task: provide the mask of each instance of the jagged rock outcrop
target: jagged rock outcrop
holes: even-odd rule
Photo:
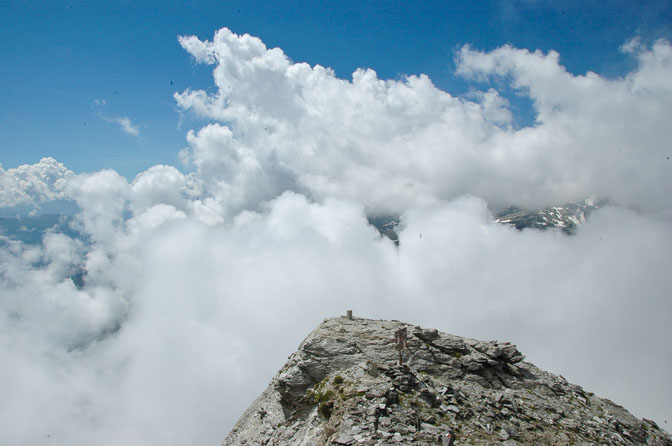
[[[574,234],[579,226],[583,224],[591,213],[599,208],[599,205],[587,200],[585,203],[570,203],[563,206],[558,206],[542,209],[531,210],[509,209],[498,216],[494,221],[513,226],[520,230],[528,228],[543,229],[556,228],[569,235]]]
[[[394,321],[385,321],[340,317],[326,320],[306,338],[262,394],[243,415],[223,442],[224,446],[243,445],[375,445],[404,444],[425,445],[448,444],[445,433],[452,432],[456,445],[647,445],[672,445],[672,438],[652,421],[638,419],[621,407],[567,382],[564,378],[543,371],[526,361],[514,345],[504,342],[483,342],[459,337]],[[403,365],[399,365],[394,333],[404,327],[408,328],[407,342],[402,351]]]

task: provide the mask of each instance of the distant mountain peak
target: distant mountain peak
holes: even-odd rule
[[[520,230],[527,228],[544,229],[556,228],[567,234],[573,234],[579,226],[583,224],[591,213],[600,207],[595,201],[590,199],[582,203],[571,203],[561,206],[557,206],[539,209],[524,209],[510,208],[499,214],[494,222],[512,225]]]
[[[520,230],[531,228],[543,230],[550,229],[558,229],[568,235],[574,234],[579,227],[586,222],[590,214],[599,208],[601,204],[594,199],[590,198],[581,203],[568,203],[563,205],[537,209],[523,209],[515,207],[509,207],[497,213],[494,222],[510,225]],[[399,216],[378,216],[376,217],[368,217],[368,222],[377,229],[381,236],[386,236],[398,246],[399,238],[397,231],[401,220]]]

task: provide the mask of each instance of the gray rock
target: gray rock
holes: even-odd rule
[[[456,445],[585,445],[594,444],[672,446],[672,437],[651,421],[638,419],[616,404],[593,395],[557,376],[546,372],[525,361],[515,345],[505,342],[486,342],[463,338],[430,329],[414,327],[403,352],[404,365],[399,367],[394,338],[395,330],[409,325],[396,321],[381,321],[340,317],[326,320],[306,338],[273,379],[270,385],[245,412],[225,439],[222,445],[231,446],[243,444],[297,446],[414,444],[432,446],[443,433],[455,432]]]

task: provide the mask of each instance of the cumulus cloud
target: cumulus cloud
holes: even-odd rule
[[[222,29],[208,42],[192,36],[179,39],[182,45],[199,62],[214,64],[215,93],[187,90],[175,96],[180,107],[221,122],[190,135],[190,159],[202,175],[223,189],[250,191],[245,185],[253,182],[258,193],[236,196],[247,208],[273,196],[280,185],[305,193],[318,200],[330,195],[362,201],[371,213],[401,213],[412,204],[451,199],[470,192],[494,204],[516,204],[522,206],[543,206],[595,196],[615,203],[669,213],[672,188],[666,141],[672,136],[666,119],[672,110],[669,88],[672,75],[672,47],[665,41],[656,42],[651,49],[626,44],[638,61],[638,68],[623,79],[606,79],[596,74],[574,75],[565,70],[556,51],[546,54],[505,46],[486,53],[464,46],[456,55],[458,74],[480,82],[500,78],[531,99],[537,116],[535,126],[513,130],[507,102],[493,87],[460,99],[436,88],[426,76],[409,76],[399,81],[379,79],[372,69],[357,69],[350,82],[336,77],[331,69],[292,62],[279,48],[267,49],[261,40]]]
[[[68,180],[75,175],[61,163],[50,157],[44,157],[37,164],[23,165],[5,170],[0,166],[0,207],[36,206],[42,203],[65,198],[65,188]]]
[[[657,41],[650,50],[634,45],[628,46],[638,59],[639,67],[623,79],[605,79],[591,72],[578,76],[569,73],[559,64],[559,54],[552,51],[548,54],[517,49],[507,46],[485,53],[464,46],[458,55],[458,72],[467,77],[483,80],[493,77],[511,77],[513,87],[529,95],[537,114],[537,123],[534,128],[514,132],[502,141],[504,153],[515,154],[526,166],[542,194],[560,199],[592,194],[609,199],[616,203],[670,214],[672,179],[670,175],[669,149],[665,142],[671,135],[664,118],[672,105],[671,84],[668,79],[672,73],[672,48],[667,41]]]
[[[327,68],[292,63],[279,48],[268,50],[258,38],[221,29],[211,43],[187,36],[179,41],[198,61],[213,65],[217,93],[188,90],[175,96],[180,106],[217,121],[188,133],[182,158],[194,168],[189,174],[167,165],[155,165],[130,181],[110,169],[76,176],[61,171],[62,182],[48,187],[77,203],[81,211],[74,220],[82,240],[48,232],[40,246],[8,241],[0,250],[0,361],[13,366],[0,369],[0,442],[11,444],[74,444],[214,444],[221,441],[235,421],[306,334],[324,318],[354,309],[356,315],[402,320],[476,338],[514,341],[532,362],[663,424],[670,411],[671,326],[672,236],[665,141],[669,139],[670,45],[662,41],[649,48],[629,44],[639,68],[620,80],[566,73],[557,55],[503,47],[486,53],[465,46],[457,55],[459,74],[488,86],[463,98],[438,90],[426,76],[410,76],[400,81],[380,80],[372,70],[357,70],[350,80],[339,79]],[[493,207],[512,204],[538,206],[582,199],[591,195],[610,200],[570,237],[558,231],[518,230],[494,222]],[[538,118],[532,127],[515,129],[506,98],[487,82],[498,78],[532,99]],[[399,247],[381,235],[366,221],[371,214],[400,214]],[[84,286],[76,287],[71,275],[82,271]]]

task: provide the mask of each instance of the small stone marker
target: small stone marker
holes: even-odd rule
[[[395,331],[395,348],[398,352],[399,356],[399,366],[403,365],[402,350],[405,347],[407,347],[407,328],[405,327]]]
[[[347,311],[347,318],[350,320],[352,320],[353,316],[352,315],[352,311],[353,310],[349,309]]]

